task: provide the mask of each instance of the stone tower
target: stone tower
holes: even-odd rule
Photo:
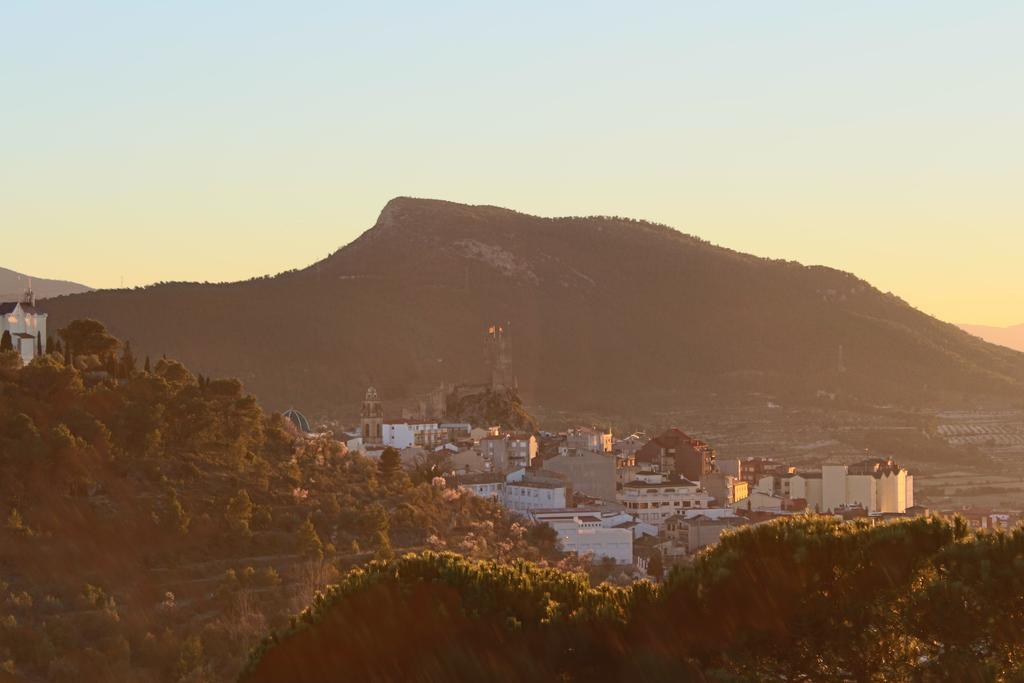
[[[373,444],[380,443],[382,439],[383,412],[382,405],[375,388],[371,386],[367,389],[361,409],[361,430],[363,442],[367,444]]]
[[[517,382],[512,372],[509,334],[506,326],[496,325],[490,325],[485,341],[485,357],[490,373],[490,389],[495,390],[517,388]]]

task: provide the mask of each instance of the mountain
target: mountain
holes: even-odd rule
[[[978,325],[969,325],[963,324],[958,326],[969,333],[991,343],[1024,352],[1024,324],[1005,327]]]
[[[502,323],[511,342],[512,368],[527,404],[542,411],[598,411],[630,415],[711,401],[734,402],[760,392],[794,401],[811,400],[822,390],[873,402],[935,402],[971,394],[1021,398],[1024,381],[1024,354],[994,346],[919,311],[853,275],[830,268],[762,258],[719,247],[666,226],[617,217],[540,218],[493,206],[473,206],[435,200],[396,198],[384,207],[375,225],[350,244],[306,269],[229,284],[165,283],[134,290],[104,290],[46,301],[54,329],[74,318],[93,317],[103,321],[115,335],[131,340],[138,354],[171,354],[205,374],[240,377],[270,409],[297,406],[312,414],[352,416],[367,385],[374,382],[391,409],[445,382],[478,382],[488,376],[483,341],[488,324]]]
[[[0,301],[16,301],[22,296],[30,281],[37,298],[47,298],[92,291],[92,288],[73,282],[33,277],[0,267]]]

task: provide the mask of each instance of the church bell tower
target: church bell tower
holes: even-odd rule
[[[367,389],[361,409],[361,429],[363,442],[367,444],[381,443],[382,437],[383,408],[375,388],[371,386]]]

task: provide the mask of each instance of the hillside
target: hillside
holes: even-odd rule
[[[397,552],[450,547],[477,559],[559,559],[550,530],[513,519],[497,503],[439,486],[430,467],[401,470],[397,453],[374,462],[325,437],[300,438],[279,414],[265,414],[237,380],[197,377],[176,361],[159,359],[149,373],[134,367],[127,352],[116,366],[120,382],[84,375],[51,353],[23,367],[14,352],[0,353],[0,680],[13,673],[22,681],[234,681],[249,650],[268,628],[280,627],[340,570]]]
[[[15,301],[21,298],[31,278],[32,288],[38,298],[46,298],[94,291],[89,287],[73,282],[33,277],[4,268],[0,267],[0,301]]]
[[[994,326],[961,324],[959,327],[965,331],[986,341],[1019,351],[1024,352],[1024,324],[1002,327]]]
[[[136,290],[107,290],[46,301],[54,325],[78,317],[95,317],[147,354],[172,354],[205,374],[238,376],[272,409],[297,406],[314,415],[352,416],[367,384],[373,381],[387,401],[409,400],[442,382],[473,382],[485,377],[483,331],[495,320],[509,323],[515,369],[526,404],[552,410],[646,411],[698,403],[712,394],[731,402],[761,391],[790,401],[811,400],[822,389],[874,402],[934,402],[974,393],[1019,398],[1024,377],[1024,354],[993,346],[918,311],[850,274],[824,267],[764,259],[721,248],[667,227],[621,218],[539,218],[492,206],[470,206],[441,201],[399,198],[387,203],[374,227],[326,259],[303,270],[232,284],[167,283]]]

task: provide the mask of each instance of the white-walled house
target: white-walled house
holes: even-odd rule
[[[0,336],[6,332],[10,335],[13,348],[21,355],[22,362],[27,364],[35,358],[40,350],[45,354],[47,347],[47,314],[36,308],[34,294],[29,289],[20,301],[0,303]]]
[[[548,524],[555,530],[563,550],[581,555],[592,553],[596,559],[610,558],[619,564],[633,564],[633,534],[631,529],[620,526],[620,513],[578,509],[562,509],[560,510],[536,510],[531,513],[531,518],[535,521]]]
[[[562,481],[529,475],[523,468],[507,475],[493,472],[458,475],[454,478],[459,487],[482,497],[492,497],[498,499],[505,508],[524,514],[539,509],[566,508],[567,503],[568,484]]]
[[[527,512],[531,510],[545,508],[562,508],[566,507],[567,489],[566,485],[553,482],[524,480],[505,483],[504,506],[518,512]]]
[[[681,478],[670,479],[663,474],[651,472],[642,472],[637,474],[635,480],[624,484],[617,494],[617,501],[624,506],[627,512],[636,516],[638,520],[654,524],[660,528],[666,519],[684,510],[693,509],[702,509],[710,507],[713,497],[697,483]]]
[[[415,446],[422,447],[432,447],[447,441],[448,431],[444,429],[436,422],[397,421],[398,422],[384,422],[382,426],[381,441],[386,446],[390,446],[399,450]]]

